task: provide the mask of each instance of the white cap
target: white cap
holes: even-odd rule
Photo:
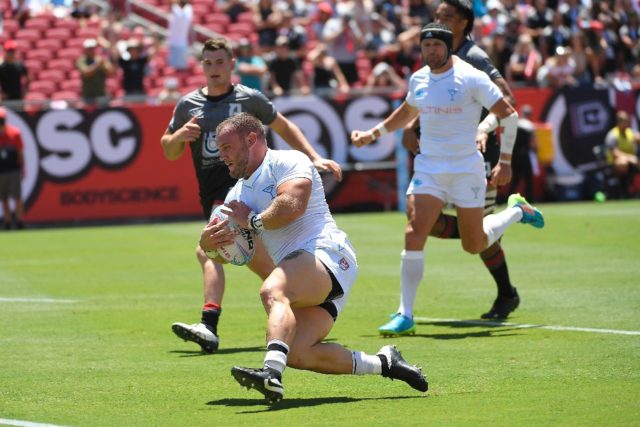
[[[90,38],[88,39],[86,39],[83,43],[83,47],[86,48],[93,48],[97,47],[97,43],[96,39]]]

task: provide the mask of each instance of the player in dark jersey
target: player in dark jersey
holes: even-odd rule
[[[261,92],[244,86],[231,84],[231,76],[235,66],[235,61],[230,44],[225,38],[216,38],[205,41],[202,53],[202,64],[206,80],[206,86],[185,95],[178,101],[167,130],[160,140],[166,159],[176,160],[184,154],[185,148],[189,145],[198,183],[200,201],[204,216],[208,220],[215,205],[222,204],[229,189],[235,184],[236,180],[230,177],[228,168],[219,158],[215,129],[224,120],[243,111],[252,114],[283,138],[291,147],[304,153],[310,158],[317,169],[331,172],[340,181],[342,176],[340,165],[331,160],[322,158],[313,148],[296,125],[277,112],[271,102]],[[173,324],[172,329],[180,338],[198,343],[205,352],[211,353],[217,350],[219,342],[217,330],[225,284],[224,266],[209,259],[199,245],[195,252],[203,270],[204,300],[201,322],[192,325],[179,322]],[[259,261],[270,257],[256,257],[247,266],[264,280],[274,267],[271,262]],[[259,242],[256,250],[265,250]]]
[[[515,104],[514,96],[503,77],[491,62],[488,55],[469,38],[475,21],[472,6],[470,0],[442,0],[436,11],[436,21],[450,27],[453,33],[453,50],[455,55],[487,74],[513,106]],[[511,283],[503,249],[499,240],[479,254],[481,258],[496,282],[498,294],[490,310],[480,316],[485,319],[504,319],[518,307],[520,300],[516,289]],[[479,132],[478,141],[485,160],[486,173],[489,180],[493,168],[508,168],[510,174],[510,164],[498,161],[500,150],[499,141],[494,131],[498,124],[496,118],[485,111],[483,115],[483,125],[488,132]],[[443,238],[459,238],[457,219],[454,215],[441,214],[431,232],[431,236]],[[417,121],[406,128],[403,137],[403,144],[407,149],[415,154],[418,149],[419,125]],[[488,180],[485,201],[485,215],[492,213],[496,205],[497,186]],[[400,334],[405,330],[409,330],[405,324],[396,331]],[[389,330],[388,324],[383,329]]]

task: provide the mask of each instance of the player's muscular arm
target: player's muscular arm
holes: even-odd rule
[[[284,227],[304,214],[311,194],[312,184],[310,180],[305,178],[297,178],[285,182],[278,187],[276,196],[268,207],[262,212],[254,212],[259,215],[264,229],[268,230]],[[251,211],[247,205],[239,201],[231,201],[225,204],[226,208],[224,212],[243,228],[252,228],[249,223],[249,215]]]
[[[196,121],[198,118],[194,117],[178,130],[172,133],[168,129],[161,139],[161,144],[165,157],[169,160],[176,160],[181,157],[185,150],[185,147],[187,143],[194,141],[200,136],[201,131],[199,126]]]

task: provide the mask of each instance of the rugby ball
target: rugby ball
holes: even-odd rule
[[[215,223],[229,219],[228,227],[236,232],[235,240],[232,244],[218,248],[217,250],[205,251],[206,255],[212,259],[219,257],[229,263],[236,265],[245,265],[251,260],[255,252],[255,236],[253,231],[241,227],[231,219],[222,211],[223,205],[219,205],[213,210],[209,223]]]

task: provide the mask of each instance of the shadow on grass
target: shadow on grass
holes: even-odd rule
[[[239,414],[249,414],[299,408],[312,407],[328,404],[338,404],[368,401],[388,400],[421,399],[427,397],[427,395],[421,395],[417,396],[397,396],[369,398],[337,397],[298,398],[285,399],[276,404],[269,406],[266,402],[264,398],[240,399],[230,399],[228,398],[207,402],[207,405],[214,406],[220,405],[230,407],[245,407],[260,406],[263,408],[252,410],[240,411]]]
[[[226,348],[220,349],[214,353],[207,353],[203,351],[199,350],[172,350],[168,352],[170,353],[178,354],[182,357],[187,357],[208,356],[218,354],[233,354],[237,353],[258,352],[262,352],[266,351],[264,345],[259,346],[248,347],[238,348]]]
[[[472,320],[448,321],[416,321],[416,325],[427,325],[447,327],[452,329],[487,328],[489,329],[477,331],[470,331],[459,333],[443,333],[421,334],[386,337],[383,339],[410,338],[427,338],[447,340],[455,339],[476,338],[503,337],[520,335],[516,333],[505,333],[511,331],[523,330],[523,327],[513,327],[513,324],[496,321],[470,319]],[[361,337],[376,337],[381,335],[364,335]]]

